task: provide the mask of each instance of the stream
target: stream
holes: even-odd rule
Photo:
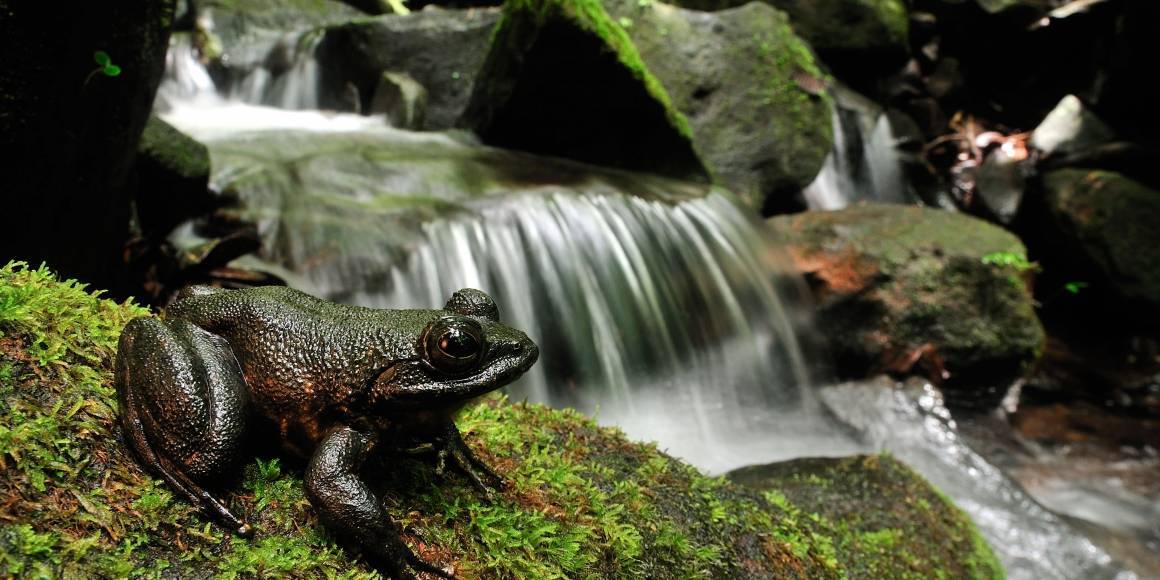
[[[712,474],[741,466],[802,457],[886,451],[896,455],[941,488],[971,515],[1014,579],[1138,578],[1063,518],[1046,508],[964,441],[937,391],[928,385],[879,382],[832,384],[804,286],[757,216],[721,189],[485,147],[468,134],[409,132],[389,127],[384,118],[311,110],[316,71],[307,49],[280,79],[257,67],[234,87],[219,91],[179,39],[172,48],[162,117],[210,147],[214,189],[240,198],[243,216],[258,223],[264,251],[245,265],[273,272],[297,288],[341,302],[376,307],[439,307],[457,288],[478,287],[495,297],[505,322],[526,331],[541,347],[541,363],[507,391],[510,398],[578,408],[638,439],[657,441],[660,447]],[[852,113],[835,110],[837,126],[865,128],[857,146],[844,136],[809,197],[812,206],[833,208],[859,199],[860,183],[874,183],[869,199],[878,199],[901,178],[889,154],[890,130],[883,117],[840,121]],[[177,242],[188,244],[195,234],[185,227]]]

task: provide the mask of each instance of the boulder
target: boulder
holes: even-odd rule
[[[842,458],[809,458],[741,468],[726,475],[732,482],[759,490],[772,502],[792,505],[801,510],[795,516],[823,536],[829,530],[842,529],[839,542],[832,546],[834,556],[843,564],[851,578],[876,578],[899,577],[892,570],[907,569],[903,576],[919,578],[1004,578],[1004,570],[968,516],[909,467],[888,455],[864,455]],[[964,560],[957,554],[973,554]]]
[[[392,127],[411,130],[419,130],[425,125],[427,104],[427,93],[425,88],[406,73],[384,72],[374,91],[373,97],[368,114],[384,114]]]
[[[430,10],[408,14],[359,19],[327,27],[316,52],[321,71],[321,81],[324,86],[336,88],[331,93],[339,96],[342,87],[354,87],[361,100],[359,110],[368,111],[372,109],[378,86],[385,72],[407,74],[427,92],[426,121],[416,129],[441,130],[451,128],[466,107],[477,74],[487,53],[488,42],[500,17],[498,10],[482,9],[469,11]],[[322,107],[344,109],[347,105],[323,93]]]
[[[1097,279],[1088,281],[1109,286],[1112,291],[1111,302],[1127,300],[1127,304],[1121,303],[1124,323],[1159,330],[1160,324],[1148,323],[1160,309],[1160,219],[1160,192],[1118,173],[1100,170],[1063,169],[1048,173],[1043,178],[1044,202],[1049,222],[1047,235],[1052,241],[1052,260],[1071,271],[1083,272],[1088,265]],[[1131,306],[1142,307],[1153,316],[1140,316]]]
[[[894,72],[902,66],[909,54],[908,37],[908,11],[904,0],[761,0],[766,4],[785,12],[788,16],[795,32],[806,40],[838,77],[862,89],[873,82],[874,77]],[[700,10],[719,10],[745,5],[750,0],[678,0],[672,3],[683,7]]]
[[[683,9],[656,2],[639,2],[635,0],[608,0],[605,4],[634,43],[646,68],[659,80],[675,106],[690,122],[694,144],[715,180],[744,197],[755,208],[785,205],[778,199],[796,194],[816,178],[832,145],[831,106],[825,75],[820,71],[808,46],[795,34],[785,14],[760,2],[714,13]]]
[[[827,338],[841,377],[857,378],[884,371],[906,374],[920,371],[944,386],[950,404],[991,407],[1001,400],[1011,382],[1021,376],[1040,355],[1046,337],[1036,314],[1026,278],[1035,267],[1027,261],[1024,247],[1015,236],[991,224],[961,214],[935,209],[889,205],[864,205],[833,212],[809,212],[770,219],[773,231],[787,246],[797,266],[805,273],[818,301],[818,328]]]
[[[366,472],[403,530],[403,540],[421,557],[463,577],[539,578],[558,577],[653,578],[657,577],[830,578],[872,576],[991,577],[997,573],[991,551],[973,535],[970,525],[927,484],[892,473],[905,471],[884,459],[856,459],[844,470],[816,471],[759,491],[707,476],[647,444],[634,443],[572,410],[557,410],[491,397],[466,409],[456,422],[473,450],[507,477],[508,484],[487,502],[458,474],[436,479],[431,463],[414,458],[368,463]],[[111,371],[118,335],[130,318],[149,315],[145,309],[98,298],[74,282],[58,282],[49,271],[12,263],[0,268],[0,457],[0,515],[0,575],[7,577],[124,577],[135,574],[171,577],[373,577],[365,559],[342,549],[320,523],[302,491],[302,465],[264,454],[245,463],[238,480],[224,485],[229,501],[256,528],[254,538],[236,537],[214,525],[141,468],[119,439]],[[831,526],[840,512],[856,524]],[[936,538],[944,541],[937,555],[927,550]]]
[[[496,31],[460,125],[476,132],[487,144],[602,165],[706,182],[710,175],[693,146],[693,133],[685,116],[675,107],[665,87],[648,68],[622,25],[606,12],[598,0],[514,0],[505,4],[503,17]]]
[[[186,135],[155,116],[150,116],[138,146],[137,173],[139,178],[136,199],[137,215],[142,232],[146,237],[159,238],[166,235],[181,222],[207,213],[219,205],[208,189],[210,162],[208,150],[203,144]]]

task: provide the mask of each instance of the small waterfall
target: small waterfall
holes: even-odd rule
[[[799,339],[808,308],[792,299],[797,284],[759,221],[726,192],[707,187],[483,147],[461,136],[400,131],[382,125],[324,132],[272,130],[225,135],[199,121],[171,113],[170,120],[210,144],[215,170],[214,187],[238,194],[263,233],[266,261],[286,268],[295,285],[340,301],[378,307],[429,307],[442,304],[455,289],[475,286],[495,296],[507,321],[527,331],[541,345],[543,362],[510,391],[514,397],[585,409],[641,438],[655,439],[695,463],[717,471],[760,459],[761,453],[731,456],[729,441],[752,441],[769,432],[774,411],[809,403],[810,366]],[[315,113],[280,112],[297,120]]]
[[[909,190],[895,146],[896,141],[888,116],[874,103],[848,89],[836,85],[832,90],[835,104],[831,112],[834,140],[832,149],[815,179],[803,192],[810,210],[838,210],[857,202],[908,203],[914,199]]]

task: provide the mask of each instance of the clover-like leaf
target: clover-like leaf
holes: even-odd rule
[[[102,70],[103,74],[109,77],[115,77],[120,75],[122,71],[121,67],[113,64],[109,64],[104,66]]]
[[[103,67],[107,67],[111,62],[111,57],[104,51],[97,51],[93,53],[94,61],[99,65]]]

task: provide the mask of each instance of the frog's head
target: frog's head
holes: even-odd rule
[[[414,358],[399,362],[376,377],[368,395],[372,405],[390,407],[455,405],[509,384],[531,368],[538,358],[539,348],[525,333],[500,323],[496,303],[486,294],[476,289],[464,289],[455,292],[441,311],[426,311],[432,314],[418,337]]]

